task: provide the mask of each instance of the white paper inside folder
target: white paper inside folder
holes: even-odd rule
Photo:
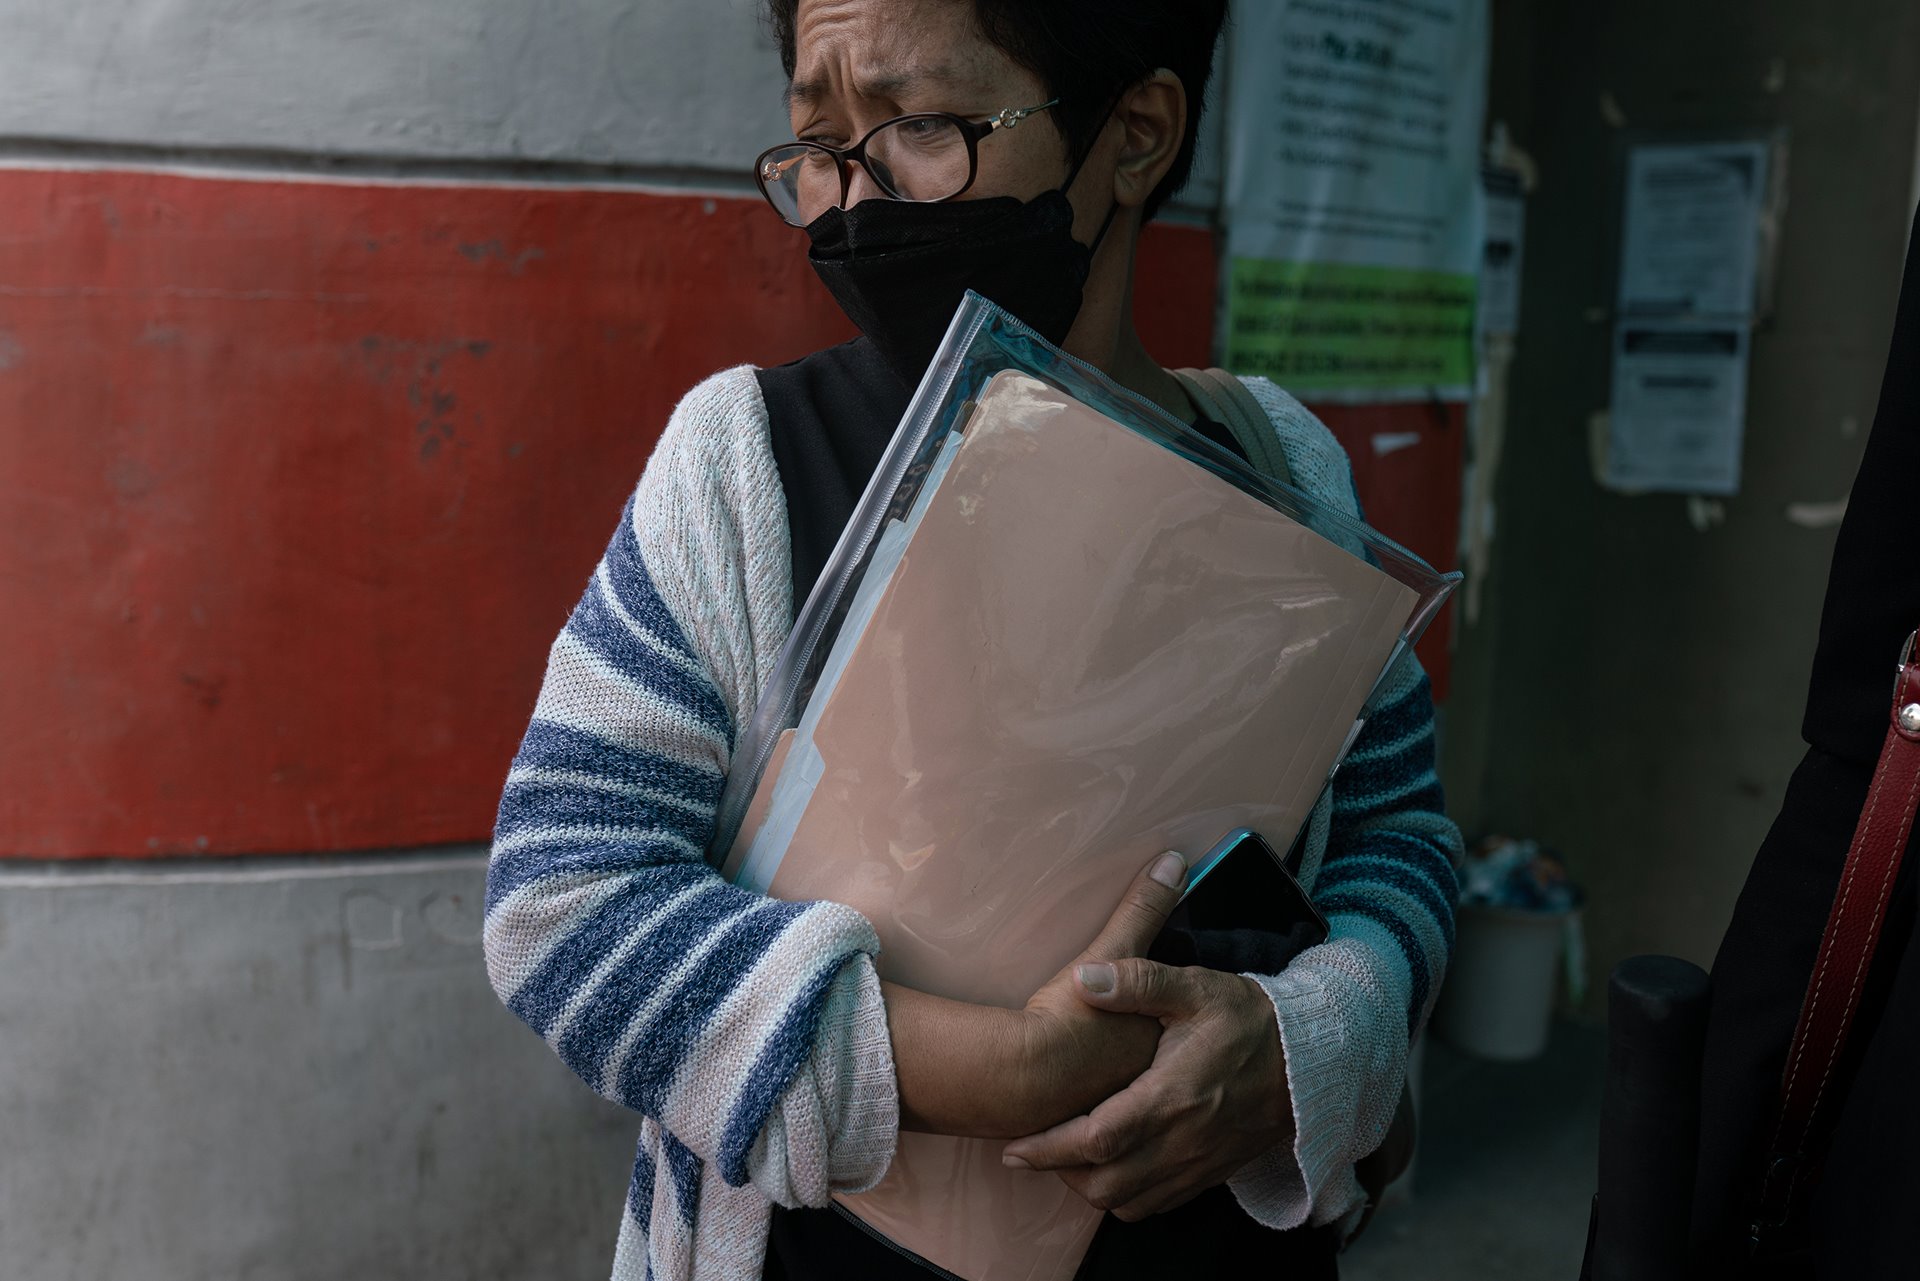
[[[945,443],[906,519],[887,522],[817,682],[809,705],[782,756],[769,767],[776,772],[769,806],[754,830],[741,832],[749,843],[733,879],[735,883],[759,893],[768,892],[815,788],[824,776],[825,765],[812,735],[853,652],[852,640],[863,633],[926,511],[950,468],[965,437],[955,431]]]

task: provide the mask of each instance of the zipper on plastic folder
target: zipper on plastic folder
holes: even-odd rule
[[[929,1275],[940,1278],[944,1281],[966,1281],[956,1274],[940,1267],[890,1239],[835,1200],[831,1204],[833,1210],[868,1236],[908,1262],[926,1270]]]

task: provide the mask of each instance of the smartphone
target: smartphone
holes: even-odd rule
[[[1270,844],[1251,829],[1241,828],[1229,832],[1196,862],[1178,911],[1190,930],[1255,930],[1295,936],[1304,947],[1324,942],[1331,933],[1326,919]]]

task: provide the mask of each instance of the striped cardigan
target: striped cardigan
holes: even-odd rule
[[[737,732],[750,714],[794,619],[788,529],[763,401],[749,366],[712,376],[678,405],[582,598],[551,650],[545,682],[501,800],[488,878],[484,951],[495,990],[593,1089],[641,1114],[640,1139],[612,1270],[617,1281],[759,1278],[771,1205],[824,1205],[832,1192],[864,1190],[885,1174],[898,1130],[898,1099],[871,924],[846,906],[767,900],[726,884],[702,861]],[[1383,1138],[1401,1088],[1410,1036],[1428,1016],[1451,946],[1458,830],[1445,818],[1433,761],[1433,716],[1428,682],[1409,660],[1310,820],[1302,878],[1332,923],[1332,937],[1274,976],[1254,976],[1273,1001],[1292,1091],[1298,1138],[1246,1167],[1231,1183],[1246,1211],[1275,1228],[1342,1220],[1363,1204],[1351,1165]],[[1286,393],[1257,378],[1246,383],[1274,421],[1297,485],[1350,512],[1356,510],[1347,458],[1325,428]]]

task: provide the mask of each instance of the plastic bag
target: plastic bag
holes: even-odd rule
[[[829,898],[866,912],[881,936],[884,977],[944,996],[1017,1008],[1096,934],[1136,871],[1161,849],[1208,850],[1229,830],[1246,827],[1287,849],[1359,728],[1367,699],[1457,582],[1352,519],[1260,474],[1186,425],[1049,345],[991,303],[969,294],[792,634],[734,757],[712,853],[731,879],[781,898]],[[898,1244],[968,1281],[1065,1281],[1076,1270],[1101,1217],[1053,1177],[1002,1169],[1000,1143],[904,1133],[887,1179],[842,1206]]]

